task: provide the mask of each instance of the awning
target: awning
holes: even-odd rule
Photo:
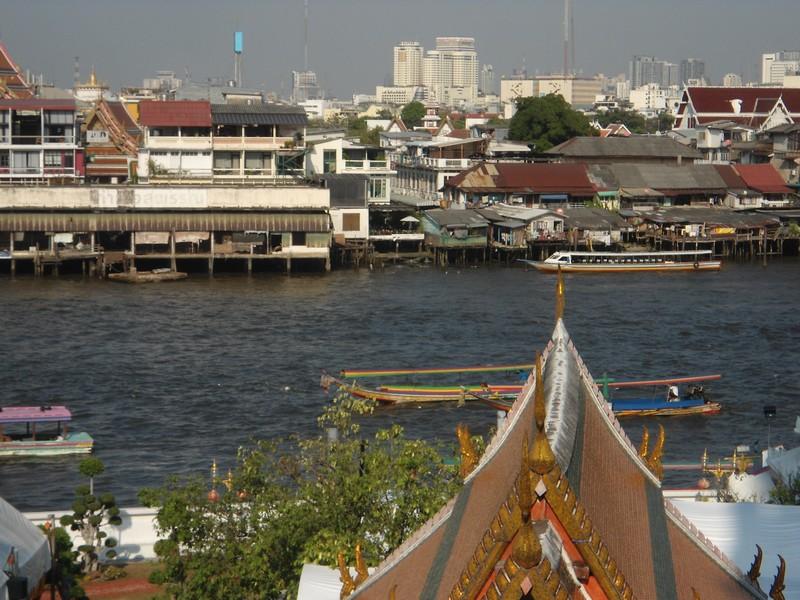
[[[9,232],[43,231],[66,232],[96,232],[103,231],[162,232],[257,231],[327,233],[331,231],[330,218],[327,213],[310,213],[290,212],[282,213],[260,212],[182,212],[92,213],[56,213],[13,212],[0,214],[0,231]]]
[[[616,191],[598,191],[597,193],[598,197],[603,198],[614,198],[618,196],[618,192]]]
[[[539,196],[541,201],[568,201],[568,194],[543,194]]]

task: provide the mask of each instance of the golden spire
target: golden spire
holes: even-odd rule
[[[233,484],[233,476],[232,471],[229,467],[226,478],[224,479],[222,483],[224,484],[226,488],[229,492],[232,490]]]
[[[783,592],[785,589],[784,578],[785,580],[786,564],[784,558],[780,555],[778,555],[779,563],[778,571],[769,592],[769,598],[772,600],[786,600]]]
[[[761,566],[763,558],[763,552],[760,546],[756,544],[757,550],[753,561],[747,573],[747,576],[750,582],[756,587],[760,589],[758,581],[761,574]]]
[[[643,428],[643,433],[641,443],[638,452],[638,454],[642,459],[646,459],[648,453],[649,439],[649,429],[645,426]]]
[[[93,64],[91,71],[90,77],[88,83],[89,86],[96,87],[97,85],[97,80],[96,73],[94,65]]]
[[[459,473],[463,480],[474,470],[478,463],[478,456],[471,438],[468,426],[464,424],[458,424],[456,430],[458,440],[460,447],[461,461]]]
[[[556,321],[557,321],[563,318],[565,307],[565,287],[561,267],[559,264],[557,275],[556,300]]]
[[[342,588],[340,592],[340,600],[343,600],[349,597],[356,588],[356,584],[351,575],[348,567],[345,562],[344,554],[340,551],[337,556],[337,561],[340,574],[340,580],[342,583]]]

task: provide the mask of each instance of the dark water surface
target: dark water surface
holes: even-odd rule
[[[107,467],[97,486],[116,495],[122,505],[133,505],[139,488],[160,484],[168,474],[206,473],[213,458],[226,470],[238,448],[256,438],[273,438],[291,433],[316,434],[316,419],[327,398],[318,385],[321,370],[362,367],[416,367],[528,361],[545,345],[553,326],[554,277],[519,268],[439,269],[401,266],[374,271],[342,271],[325,275],[195,278],[172,284],[129,286],[81,278],[0,279],[0,392],[2,405],[64,403],[74,411],[74,427],[95,437],[95,452]],[[720,372],[725,378],[713,384],[714,397],[725,404],[721,416],[661,419],[667,429],[666,461],[698,460],[705,446],[715,456],[730,452],[735,443],[767,443],[764,403],[778,406],[771,439],[795,447],[800,441],[791,431],[800,408],[800,262],[794,259],[772,262],[767,269],[751,264],[727,264],[721,273],[567,276],[566,326],[595,378],[606,372],[620,379]],[[0,495],[24,510],[67,509],[79,477],[79,456],[42,459],[0,458]],[[464,421],[483,433],[495,424],[495,412],[479,405],[382,408],[370,421],[378,426],[398,421],[412,437],[453,440],[455,423]],[[623,421],[632,438],[638,441],[643,420]],[[697,475],[685,475],[673,483],[693,482]]]

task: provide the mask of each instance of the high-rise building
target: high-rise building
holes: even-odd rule
[[[317,74],[313,71],[292,71],[292,100],[297,103],[320,98],[320,89],[317,80]]]
[[[800,51],[781,51],[773,53],[766,53],[762,54],[762,69],[761,84],[782,85],[785,75],[800,72]]]
[[[479,92],[485,95],[496,94],[495,83],[495,79],[493,66],[489,64],[484,64],[481,68]]]
[[[706,78],[704,61],[692,58],[690,58],[681,60],[680,67],[679,84],[683,85],[687,84],[690,80],[705,80]]]
[[[477,97],[478,87],[479,66],[474,37],[436,37],[436,49],[428,51],[425,55],[423,65],[423,84],[428,87],[434,98],[438,101],[450,106],[461,103],[473,103]]]
[[[678,85],[680,74],[678,65],[661,60],[651,56],[643,56],[635,55],[629,65],[629,76],[631,84],[631,89],[635,89],[644,85],[655,83],[663,87],[668,87],[672,85]]]
[[[419,86],[423,84],[423,60],[424,48],[417,42],[403,41],[399,45],[394,47],[394,59],[393,82],[395,87],[412,86]]]

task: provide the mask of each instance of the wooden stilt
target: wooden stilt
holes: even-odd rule
[[[177,271],[176,258],[175,230],[170,230],[170,267],[172,271]]]

